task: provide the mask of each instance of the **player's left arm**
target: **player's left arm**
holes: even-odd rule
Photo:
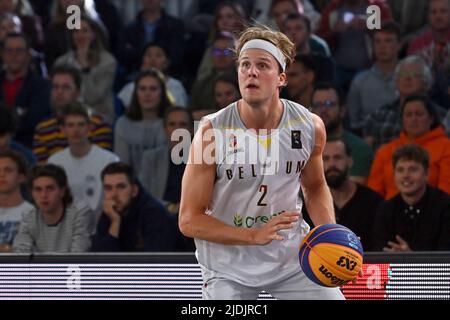
[[[324,125],[321,119],[317,115],[312,114],[315,131],[315,143],[308,162],[302,172],[301,177],[301,185],[306,207],[311,218],[315,226],[323,224],[336,223],[332,197],[325,179],[323,164],[322,154],[326,141],[326,133]]]

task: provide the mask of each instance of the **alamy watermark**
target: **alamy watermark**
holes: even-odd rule
[[[371,5],[367,7],[366,11],[367,17],[366,21],[366,25],[369,30],[380,29],[381,29],[381,10],[379,6],[377,5]]]
[[[380,29],[381,27],[381,8],[377,5],[369,5],[366,10],[367,17],[366,21],[366,25],[369,30]],[[77,5],[71,5],[67,7],[66,13],[69,15],[66,21],[66,25],[69,30],[80,29],[81,27],[81,8]]]

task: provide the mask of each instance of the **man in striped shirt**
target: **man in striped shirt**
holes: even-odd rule
[[[61,111],[66,104],[79,100],[82,77],[79,71],[71,66],[66,66],[62,65],[54,68],[51,75],[51,94],[50,98],[54,116],[44,120],[39,123],[36,128],[33,140],[33,152],[36,156],[39,163],[45,163],[50,156],[68,146],[67,138],[60,128],[59,118],[61,117]],[[93,127],[90,136],[91,142],[104,149],[112,150],[112,129],[103,118],[100,114],[91,114],[91,123]]]

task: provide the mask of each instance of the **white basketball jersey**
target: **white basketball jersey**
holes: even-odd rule
[[[299,195],[301,172],[309,158],[314,146],[314,127],[310,112],[302,106],[294,102],[282,99],[284,109],[278,129],[269,135],[261,136],[246,129],[239,115],[236,102],[212,115],[206,116],[203,120],[209,120],[213,126],[216,145],[216,177],[212,199],[206,213],[229,225],[242,228],[257,228],[262,226],[275,216],[284,211],[301,211],[302,204]],[[309,226],[300,218],[292,229],[279,231],[286,238],[282,241],[275,240],[266,246],[226,245],[195,239],[197,250],[197,259],[208,277],[220,277],[236,281],[247,286],[257,287],[280,281],[299,271],[298,250],[302,238],[309,230]]]

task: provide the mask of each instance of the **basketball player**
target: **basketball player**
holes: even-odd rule
[[[256,27],[252,27],[243,32],[236,45],[238,60],[238,79],[242,99],[211,115],[204,117],[192,144],[183,179],[179,223],[181,231],[187,236],[195,238],[197,259],[202,269],[203,283],[202,295],[204,299],[256,299],[261,291],[266,291],[279,299],[344,299],[339,289],[321,287],[308,280],[301,270],[298,260],[299,244],[309,228],[300,215],[302,203],[298,196],[301,184],[307,208],[315,224],[335,223],[332,198],[324,177],[322,159],[322,152],[326,139],[325,129],[321,120],[301,105],[279,98],[280,88],[286,84],[286,68],[292,60],[294,46],[284,34]],[[244,139],[257,139],[260,145],[268,145],[268,141],[279,139],[278,161],[275,165],[276,171],[265,175],[265,169],[272,165],[261,161],[255,164],[231,162],[226,158],[241,152],[253,152],[244,148]],[[196,154],[206,154],[212,144],[215,161],[197,161]],[[226,135],[229,128],[247,130],[240,134]],[[206,135],[214,129],[214,143]],[[231,153],[222,154],[222,150],[231,148]],[[264,128],[268,134],[259,134]]]

